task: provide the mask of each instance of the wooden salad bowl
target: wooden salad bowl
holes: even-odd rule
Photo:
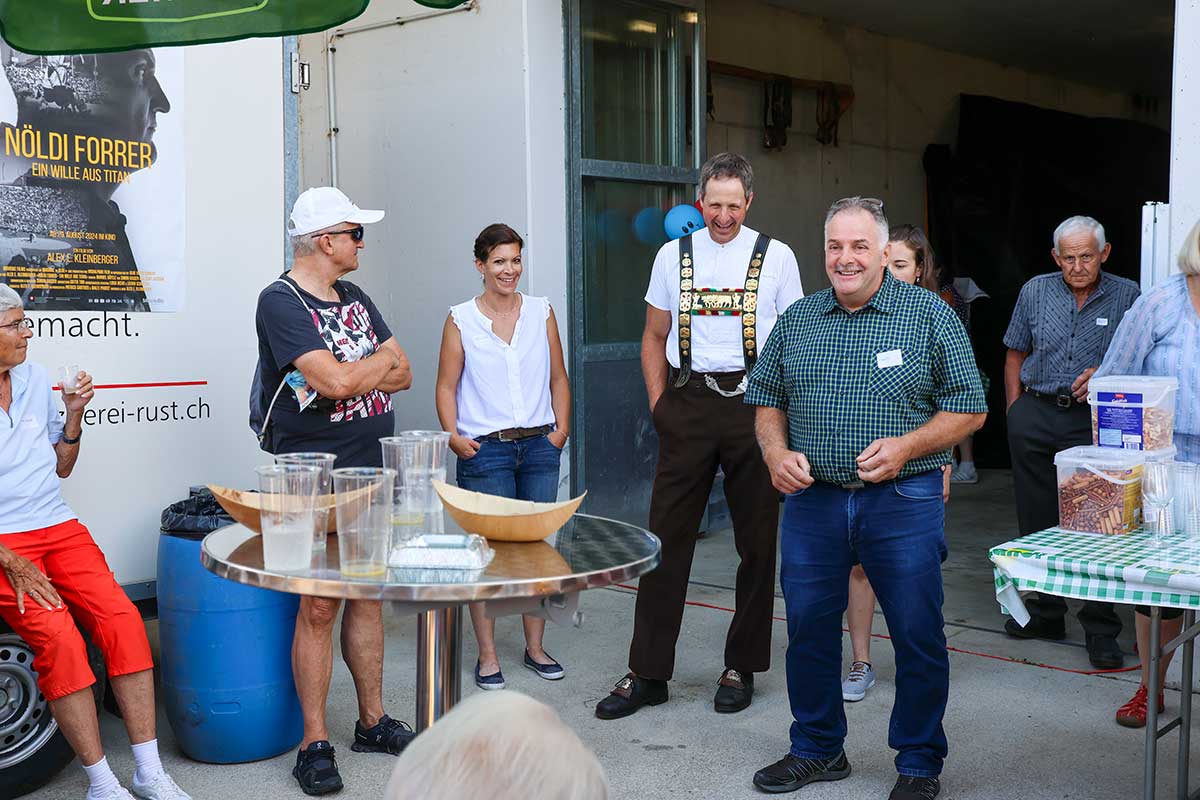
[[[237,522],[256,532],[261,534],[261,497],[259,493],[233,489],[214,485],[207,486],[224,510]],[[318,510],[325,509],[329,511],[326,528],[328,533],[336,533],[335,494],[318,495],[316,506]]]
[[[465,531],[481,535],[490,540],[512,542],[540,542],[562,527],[578,509],[587,493],[566,501],[551,503],[540,503],[506,498],[462,489],[440,481],[433,481],[433,486],[451,517]]]

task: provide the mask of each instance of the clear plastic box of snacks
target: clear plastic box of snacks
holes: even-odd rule
[[[1175,402],[1178,385],[1177,378],[1162,376],[1108,376],[1094,379],[1090,380],[1088,400],[1091,407],[1093,438],[1093,445],[1134,450],[1158,450],[1172,446]]]
[[[1142,478],[1146,455],[1140,451],[1091,446],[1081,446],[1059,452],[1055,457],[1060,520],[1059,527],[1065,530],[1112,535],[1130,533],[1142,525]]]

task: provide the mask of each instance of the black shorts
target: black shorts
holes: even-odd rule
[[[1161,608],[1161,621],[1177,619],[1183,615],[1184,610],[1175,608]],[[1134,607],[1136,613],[1146,617],[1151,615],[1151,607],[1138,605]]]

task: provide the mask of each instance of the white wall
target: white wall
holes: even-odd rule
[[[480,282],[472,260],[473,239],[487,224],[503,220],[526,238],[524,292],[550,297],[566,343],[566,200],[562,9],[559,0],[480,0],[479,9],[348,36],[337,42],[336,64],[340,185],[359,205],[386,209],[389,215],[369,232],[359,271],[347,279],[361,284],[377,303],[413,363],[414,388],[396,398],[397,429],[437,427],[433,393],[440,336],[449,306],[478,293]],[[313,64],[312,89],[301,96],[302,188],[329,181],[324,35],[301,37],[301,57]],[[374,4],[348,27],[430,11],[408,0]]]
[[[210,408],[207,419],[85,424],[78,467],[64,485],[64,497],[98,541],[121,584],[154,580],[160,512],[167,504],[187,496],[189,486],[207,483],[254,487],[253,465],[265,462],[248,427],[247,397],[258,351],[253,322],[257,291],[278,273],[282,259],[280,204],[284,193],[280,41],[259,39],[240,43],[185,48],[184,75],[159,73],[168,97],[185,99],[174,111],[186,119],[186,153],[168,156],[186,158],[186,297],[183,312],[132,314],[128,327],[109,328],[110,336],[38,337],[31,341],[29,358],[53,371],[58,365],[77,364],[93,374],[98,385],[206,380],[207,386],[98,390],[90,408],[99,410],[178,403],[182,409],[201,398]],[[100,318],[100,313],[29,312],[31,319],[58,317]]]
[[[709,154],[732,148],[750,157],[756,171],[757,193],[749,224],[791,244],[799,259],[806,291],[828,286],[821,263],[821,220],[831,201],[855,193],[885,198],[890,220],[925,225],[923,150],[930,143],[954,144],[958,123],[958,97],[964,93],[985,95],[1085,115],[1137,119],[1165,126],[1165,119],[1140,117],[1130,95],[1108,91],[804,15],[751,0],[708,0],[707,49],[710,60],[801,78],[852,84],[857,98],[841,122],[838,147],[822,146],[815,141],[815,95],[799,90],[793,94],[793,128],[784,152],[767,152],[762,149],[763,87],[758,83],[714,75],[715,119],[708,122]],[[1180,0],[1180,5],[1195,5],[1197,0]]]

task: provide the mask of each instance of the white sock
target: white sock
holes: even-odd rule
[[[965,469],[974,470],[974,461],[962,460],[959,462],[959,466]]]
[[[120,785],[118,780],[108,763],[106,757],[102,757],[98,762],[89,766],[84,764],[83,768],[89,779],[89,789],[87,796],[89,800],[98,800],[104,797]]]
[[[143,743],[131,745],[136,767],[134,780],[143,785],[164,772],[160,759],[157,743],[157,738]]]

